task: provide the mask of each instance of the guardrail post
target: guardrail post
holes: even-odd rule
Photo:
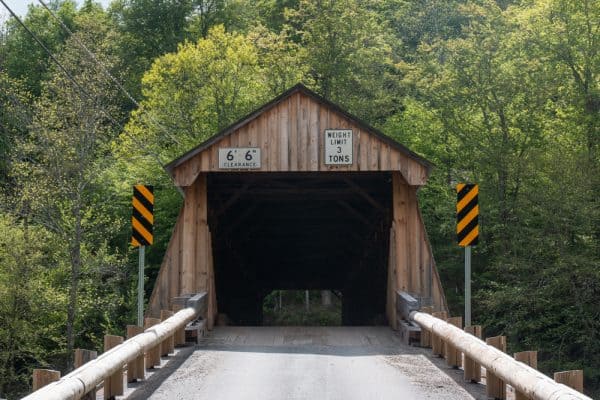
[[[124,393],[123,380],[123,372],[122,367],[112,375],[104,380],[104,400],[114,399],[115,397]],[[105,352],[123,343],[123,337],[114,335],[104,335],[104,350]]]
[[[45,386],[60,379],[61,375],[60,371],[51,370],[47,369],[33,369],[33,375],[32,388],[34,392]]]
[[[506,399],[506,385],[504,381],[503,381],[488,370],[486,370],[486,390],[487,396],[496,399]],[[502,352],[506,352],[507,345],[505,336],[498,336],[494,337],[486,338],[486,344],[494,347],[502,351]]]
[[[147,351],[146,356],[146,369],[151,369],[156,366],[160,366],[161,361],[160,356],[160,342],[158,345]],[[155,325],[161,323],[160,319],[156,318],[146,318],[145,320],[144,329],[146,330]]]
[[[425,329],[421,329],[420,344],[421,347],[427,347],[427,348],[431,347],[431,333]],[[426,306],[421,308],[421,312],[429,314],[432,314],[434,308],[430,306]]]
[[[161,356],[169,356],[167,355],[174,352],[174,336],[172,335],[168,337],[161,343]],[[174,315],[174,311],[165,310],[161,310],[161,321],[163,321]]]
[[[445,356],[447,363],[447,365],[452,367],[457,368],[462,366],[462,352],[460,351],[454,346],[449,343],[445,343]],[[462,317],[451,317],[447,319],[447,322],[461,329],[462,329]]]
[[[431,333],[432,352],[434,356],[438,356],[443,358],[444,354],[444,342],[441,337],[432,332]],[[443,311],[433,312],[432,315],[434,317],[445,321],[447,318],[447,312]]]
[[[472,382],[477,383],[481,381],[481,365],[477,363],[472,359],[465,354],[464,357],[464,380],[468,382]],[[482,338],[482,325],[476,325],[472,326],[465,326],[464,331],[480,339]]]
[[[537,370],[537,351],[524,351],[520,352],[514,353],[514,359],[527,365]],[[515,400],[527,400],[530,398],[523,393],[515,389]]]
[[[570,371],[566,371],[558,372],[554,373],[554,379],[556,382],[564,384],[576,390],[581,393],[583,393],[583,370],[572,370]]]
[[[97,353],[98,352],[84,349],[75,349],[74,366],[76,369],[82,366],[86,363],[92,360],[97,358]],[[95,388],[84,395],[80,400],[96,400],[96,392]]]
[[[127,383],[145,379],[144,353],[132,361],[127,364]],[[144,329],[136,325],[127,325],[127,338],[129,339],[139,334],[143,333]]]

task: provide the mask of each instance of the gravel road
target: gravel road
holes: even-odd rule
[[[477,385],[470,385],[469,392],[456,382],[456,371],[445,369],[443,363],[428,356],[425,350],[403,345],[396,334],[386,327],[218,327],[194,349],[183,351],[146,382],[141,385],[127,398],[131,400],[146,399],[160,400],[189,399],[238,400],[252,399],[263,400],[302,399],[320,400],[433,399],[479,399]]]

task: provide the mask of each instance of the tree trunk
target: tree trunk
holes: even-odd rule
[[[81,212],[80,205],[78,202],[74,207],[73,212],[75,219],[75,224],[74,235],[72,239],[70,251],[71,271],[71,275],[69,293],[69,300],[67,314],[67,368],[72,370],[73,364],[75,335],[74,330],[76,315],[77,300],[79,277],[81,269],[81,242],[82,238],[81,217]]]

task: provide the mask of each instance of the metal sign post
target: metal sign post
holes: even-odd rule
[[[143,327],[144,319],[144,276],[145,246],[153,244],[154,205],[154,199],[153,186],[149,185],[134,185],[132,204],[133,208],[132,213],[132,230],[131,243],[133,247],[139,247],[138,280],[137,323],[139,327]]]
[[[143,246],[139,246],[139,257],[138,280],[137,319],[137,323],[139,327],[143,327],[144,297],[144,272],[145,250],[145,246],[141,245]]]
[[[466,246],[465,249],[465,322],[465,326],[471,326],[471,246]]]
[[[465,313],[464,318],[465,326],[471,326],[471,246],[478,244],[479,230],[478,218],[479,214],[478,197],[478,185],[472,184],[459,183],[456,187],[457,197],[456,212],[457,210],[457,240],[460,247],[465,247],[465,292],[464,296],[465,308]]]

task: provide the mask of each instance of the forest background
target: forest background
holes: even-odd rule
[[[474,321],[485,326],[487,335],[506,334],[510,351],[538,349],[542,371],[584,369],[587,392],[597,396],[600,390],[600,159],[600,0],[114,0],[106,10],[92,1],[55,0],[46,9],[39,4],[30,6],[23,23],[51,52],[57,63],[13,17],[0,21],[0,397],[12,399],[28,393],[32,367],[70,370],[74,346],[100,350],[104,332],[118,333],[135,319],[136,253],[128,246],[131,188],[134,183],[154,183],[156,198],[156,244],[149,249],[146,288],[151,289],[182,199],[161,166],[295,83],[301,82],[437,164],[427,186],[419,191],[420,204],[453,315],[463,313],[463,252],[455,243],[455,183],[476,182],[480,184],[481,240],[474,252]]]

